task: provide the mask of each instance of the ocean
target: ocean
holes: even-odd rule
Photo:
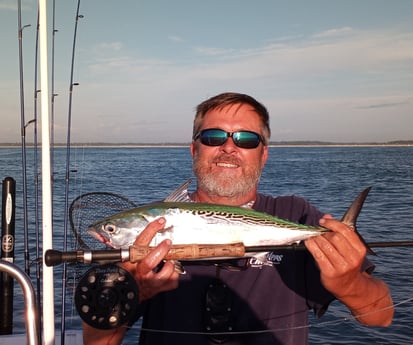
[[[363,146],[343,147],[269,147],[269,158],[260,182],[260,192],[273,195],[298,195],[305,198],[322,210],[340,218],[350,203],[359,192],[368,186],[372,188],[358,221],[358,230],[367,241],[390,241],[413,240],[413,228],[411,220],[413,213],[413,147]],[[103,148],[73,147],[71,151],[69,181],[69,203],[81,193],[94,192],[113,192],[128,198],[138,204],[162,199],[187,179],[193,177],[189,147],[143,147],[133,148],[119,147]],[[376,265],[375,275],[385,281],[390,287],[395,305],[395,317],[392,325],[387,328],[365,327],[358,324],[340,303],[334,302],[321,320],[310,316],[310,344],[411,344],[413,335],[413,252],[411,248],[376,248],[377,257],[369,257]],[[16,235],[15,262],[23,269],[23,212],[21,158],[21,150],[17,148],[0,148],[0,178],[11,176],[17,180]],[[64,192],[66,184],[65,149],[58,148],[53,151],[54,171],[53,195],[54,203],[54,249],[62,250],[64,224]],[[39,173],[33,168],[34,153],[32,148],[27,148],[29,237],[30,259],[35,262],[35,212],[34,205],[35,177]],[[14,333],[22,333],[24,329],[21,289],[15,285]],[[61,270],[58,266],[55,270],[56,278],[56,322],[60,323],[60,296]],[[74,308],[69,306],[66,310],[66,328],[77,328],[80,324]],[[135,344],[139,325],[135,325],[125,340],[124,344]],[[35,265],[31,264],[31,275],[35,280]],[[67,305],[71,306],[71,292],[69,288]],[[70,238],[69,245],[74,242]]]

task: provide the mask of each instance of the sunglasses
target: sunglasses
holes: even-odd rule
[[[241,148],[246,149],[253,149],[258,147],[261,141],[264,145],[265,143],[264,137],[254,132],[244,130],[232,132],[227,132],[221,129],[215,128],[202,130],[193,136],[193,141],[200,139],[201,143],[208,146],[221,146],[231,137],[235,145]]]

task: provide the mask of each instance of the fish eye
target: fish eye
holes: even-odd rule
[[[116,231],[116,227],[112,224],[105,224],[104,226],[104,230],[109,233],[114,233]]]

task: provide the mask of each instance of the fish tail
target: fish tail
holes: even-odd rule
[[[372,187],[369,187],[364,190],[356,197],[343,216],[341,221],[352,228],[366,247],[368,253],[372,255],[376,255],[376,253],[371,249],[363,238],[357,230],[356,223],[358,216],[369,193]]]

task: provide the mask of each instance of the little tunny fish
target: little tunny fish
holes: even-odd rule
[[[155,246],[165,239],[170,239],[174,245],[191,244],[225,244],[241,242],[246,246],[282,246],[297,243],[313,236],[319,236],[331,230],[321,227],[309,226],[293,223],[270,215],[245,208],[212,204],[184,202],[173,202],[165,201],[146,205],[122,212],[100,220],[89,226],[88,232],[101,241],[114,248],[127,248],[133,244],[136,238],[152,220],[162,217],[166,219],[165,229],[157,233],[150,245]],[[355,199],[342,218],[343,222],[355,229],[355,222],[370,188],[367,188]]]

